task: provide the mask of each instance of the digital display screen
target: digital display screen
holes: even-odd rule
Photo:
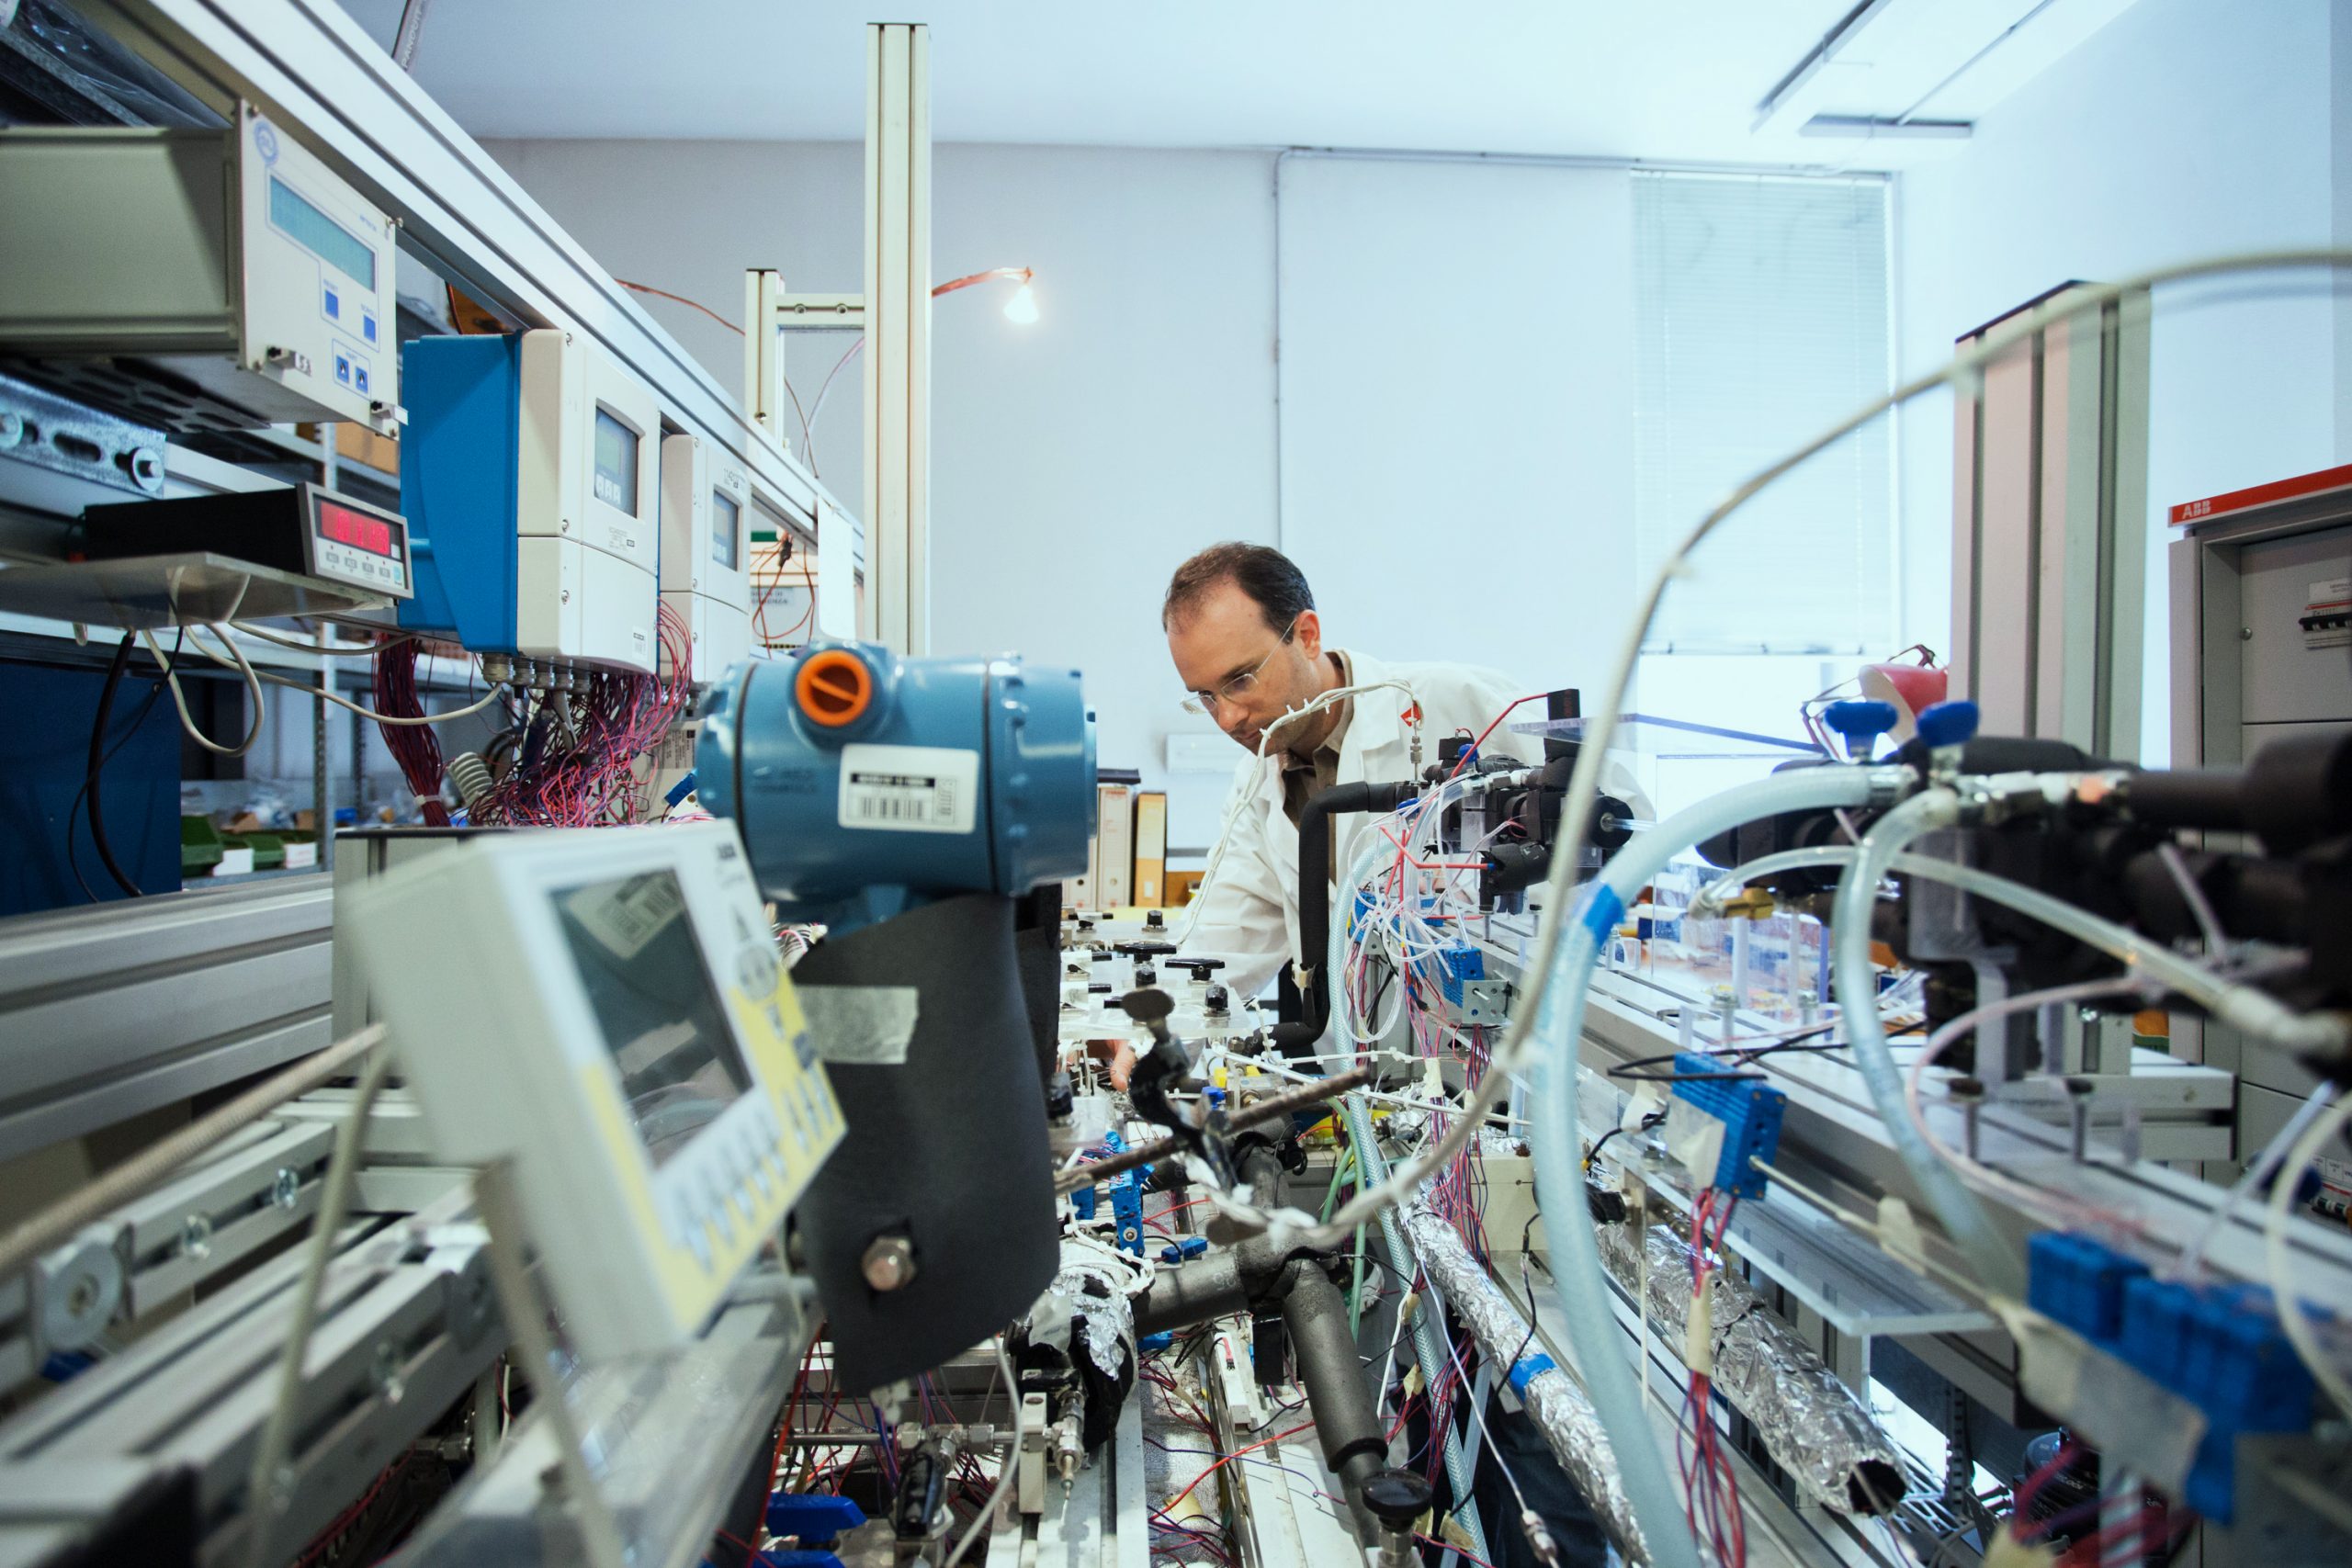
[[[317,526],[320,536],[373,555],[396,559],[400,558],[393,529],[388,522],[336,503],[322,501],[318,505]]]
[[[714,491],[712,496],[712,525],[711,555],[714,562],[724,569],[734,570],[739,564],[741,506],[724,491]]]
[[[560,890],[553,896],[563,934],[603,1038],[601,1043],[619,1071],[627,1112],[657,1168],[667,1162],[749,1089],[752,1082],[685,908],[684,893],[673,872],[662,870]]]
[[[296,243],[372,292],[376,288],[377,260],[374,250],[297,192],[281,178],[274,175],[270,178],[270,222]]]
[[[600,502],[633,516],[637,514],[639,436],[626,423],[600,406],[595,416],[594,461],[594,492]]]

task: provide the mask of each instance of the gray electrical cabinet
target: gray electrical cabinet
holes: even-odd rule
[[[2170,545],[2172,763],[2177,767],[2226,766],[2245,762],[2270,743],[2287,736],[2352,731],[2352,465],[2172,508],[2177,536]],[[2277,1134],[2316,1085],[2311,1074],[2272,1052],[2245,1050],[2233,1031],[2176,1021],[2176,1050],[2240,1075],[2235,1145],[2243,1160]]]

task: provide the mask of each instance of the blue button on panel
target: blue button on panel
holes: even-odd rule
[[[363,392],[368,390],[368,373],[366,366],[364,362],[356,365],[355,372],[356,386],[357,389]]]
[[[351,361],[345,356],[340,354],[335,356],[336,378],[346,386],[351,383],[353,377]]]
[[[378,338],[378,329],[377,319],[372,312],[363,310],[362,318],[363,334],[367,341],[372,344]]]
[[[334,288],[331,286],[324,286],[323,290],[323,310],[326,316],[331,319],[339,319],[339,298]]]

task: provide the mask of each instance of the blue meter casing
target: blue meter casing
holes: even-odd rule
[[[758,884],[784,918],[854,931],[940,898],[972,893],[1014,895],[1084,873],[1096,817],[1095,737],[1077,670],[1027,666],[1018,659],[906,659],[875,643],[829,642],[797,650],[788,660],[746,661],[715,684],[704,706],[695,764],[699,799],[715,815],[737,823]]]

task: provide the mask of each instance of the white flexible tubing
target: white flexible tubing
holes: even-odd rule
[[[1589,983],[1606,929],[1672,859],[1708,837],[1755,818],[1791,810],[1866,806],[1879,790],[1891,791],[1909,777],[1907,771],[1826,766],[1792,771],[1707,798],[1631,840],[1608,862],[1581,918],[1571,918],[1565,902],[1546,908],[1547,924],[1567,927],[1558,973],[1547,982],[1532,1034],[1544,1043],[1531,1103],[1540,1209],[1548,1214],[1554,1273],[1573,1345],[1588,1351],[1577,1359],[1593,1404],[1600,1416],[1625,1486],[1657,1568],[1697,1568],[1697,1550],[1647,1416],[1634,1370],[1613,1348],[1619,1331],[1583,1189],[1577,1101],[1582,1021]],[[1555,866],[1578,859],[1564,836]]]
[[[1864,834],[1852,866],[1841,879],[1833,908],[1834,987],[1860,1070],[1893,1145],[1947,1234],[1988,1292],[2009,1300],[2023,1300],[2026,1281],[2015,1248],[2007,1244],[1980,1199],[1937,1153],[1908,1112],[1902,1077],[1876,1013],[1875,970],[1871,958],[1871,918],[1880,881],[1893,857],[1918,836],[1954,824],[1961,816],[1961,803],[1953,791],[1939,787],[1914,796],[1893,808]]]
[[[2214,1238],[2223,1231],[2246,1197],[2258,1190],[2278,1167],[2286,1154],[2314,1117],[2325,1109],[2335,1097],[2335,1084],[2324,1080],[2249,1167],[2177,1259],[2167,1277],[2195,1279],[2204,1272],[2204,1256]]]

